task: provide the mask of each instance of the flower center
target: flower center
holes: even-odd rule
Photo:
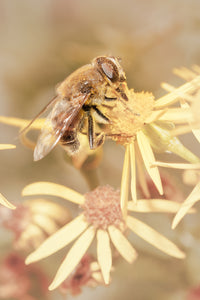
[[[94,190],[85,194],[85,202],[83,206],[85,216],[88,222],[92,224],[96,228],[107,229],[109,225],[113,225],[119,227],[123,220],[120,205],[120,191],[114,189],[108,185],[98,187]]]
[[[108,109],[105,113],[111,122],[108,126],[105,126],[105,134],[117,142],[121,144],[126,144],[134,141],[136,135],[138,131],[142,129],[144,125],[146,120],[151,114],[153,110],[154,104],[154,96],[150,93],[136,93],[132,90],[128,90],[127,94],[128,98],[128,101],[116,101],[115,105],[112,109]]]

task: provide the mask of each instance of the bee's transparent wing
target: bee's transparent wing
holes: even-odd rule
[[[56,94],[55,98],[54,96],[49,103],[34,117],[26,127],[21,130],[19,134],[21,135],[28,131],[33,123],[34,123],[36,119],[37,119],[48,110],[55,104],[55,102],[59,100],[59,98]]]
[[[59,141],[63,135],[65,131],[71,124],[74,119],[78,114],[89,95],[82,95],[71,100],[68,100],[64,98],[58,101],[46,119],[44,126],[39,136],[36,146],[34,150],[34,161],[38,161],[48,154],[56,145]]]

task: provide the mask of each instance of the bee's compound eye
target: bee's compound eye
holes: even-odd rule
[[[106,63],[102,63],[101,68],[102,66],[102,69],[105,74],[110,80],[114,81],[118,78],[116,78],[117,76],[116,71],[114,69],[112,64],[110,63],[104,62]]]
[[[113,82],[117,81],[119,77],[119,75],[117,67],[110,59],[107,59],[103,57],[98,59],[98,64],[101,69],[106,76]]]

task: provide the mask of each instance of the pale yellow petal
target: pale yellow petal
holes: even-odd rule
[[[179,91],[178,93],[177,90],[174,86],[173,86],[167,83],[162,83],[161,85],[163,89],[164,89],[169,92],[175,92],[176,90],[176,93],[179,97],[180,99],[178,100],[182,100],[183,98],[188,101],[192,101],[193,97],[186,93],[184,93]]]
[[[124,160],[122,175],[121,184],[121,196],[120,203],[122,211],[124,218],[126,218],[127,212],[127,206],[129,191],[129,187],[130,169],[130,145],[127,145],[126,148]]]
[[[146,224],[139,220],[128,215],[127,220],[127,225],[129,228],[131,230],[140,237],[155,247],[167,254],[181,259],[185,257],[185,254],[173,243],[165,237]]]
[[[147,137],[149,137],[153,149],[159,151],[157,152],[162,152],[169,151],[174,153],[191,163],[195,163],[199,162],[199,158],[183,145],[177,137],[172,137],[170,133],[170,129],[164,128],[165,127],[160,125],[154,124],[149,124],[149,125],[145,127],[145,133]]]
[[[153,168],[151,168],[151,165],[155,162],[155,158],[150,144],[147,137],[145,135],[142,131],[139,131],[137,134],[137,138],[138,144],[143,160],[148,173],[158,190],[161,195],[163,194],[163,191],[162,184],[159,171],[157,167]]]
[[[0,150],[13,149],[17,148],[16,147],[15,145],[11,144],[0,144]]]
[[[53,219],[52,219],[47,216],[40,214],[34,214],[32,217],[32,219],[33,223],[34,223],[44,230],[48,235],[50,235],[55,232],[58,228],[58,226]]]
[[[97,261],[93,261],[95,262],[91,262],[90,267],[91,271],[93,272],[100,271],[100,267]]]
[[[199,143],[200,141],[200,129],[196,129],[195,127],[195,123],[194,126],[191,122],[187,121],[189,122],[189,127],[190,125],[191,130],[193,133],[195,137],[198,141]],[[181,106],[181,107],[186,108],[190,108],[189,104],[184,101],[182,101],[180,102]]]
[[[75,268],[78,264],[84,255],[91,244],[95,236],[95,231],[94,227],[91,226],[81,235],[73,245],[59,268],[55,277],[53,281],[49,287],[49,290],[52,290],[58,287],[69,275]]]
[[[137,166],[138,180],[140,187],[145,198],[150,198],[150,194],[149,187],[148,187],[145,169],[144,163],[137,143],[135,143],[136,158],[137,158],[136,162]]]
[[[195,164],[181,163],[170,163],[157,161],[153,163],[151,167],[157,166],[169,168],[178,169],[191,170],[200,169],[200,163]]]
[[[0,203],[6,207],[12,209],[16,209],[16,207],[12,204],[0,193]]]
[[[97,282],[101,282],[99,283],[103,282],[103,280],[101,272],[93,272],[91,275],[93,279]]]
[[[29,125],[30,121],[31,120],[17,118],[11,117],[0,116],[0,123],[2,123],[13,126],[21,128],[24,128]],[[43,127],[45,119],[36,119],[32,125],[31,124],[31,129],[41,129]]]
[[[137,258],[137,254],[135,250],[130,243],[119,229],[112,225],[108,227],[108,229],[112,242],[117,250],[120,254],[127,262],[131,263]]]
[[[26,229],[27,230],[23,231],[20,237],[20,238],[17,242],[17,246],[20,248],[25,249],[31,247],[31,251],[32,250],[38,247],[47,237],[47,236],[43,230],[35,224],[31,223]]]
[[[72,202],[77,204],[82,205],[84,202],[85,201],[84,196],[73,190],[64,186],[57,184],[49,182],[36,182],[29,185],[28,185],[23,189],[22,194],[23,196],[42,195],[48,195],[60,197],[66,200],[68,200]]]
[[[162,115],[166,113],[165,112],[169,109],[164,109],[160,110],[152,111],[152,113],[147,117],[149,118],[145,119],[145,123],[148,124],[149,124],[156,121],[157,120],[159,120]]]
[[[97,232],[97,257],[102,273],[102,274],[105,284],[109,284],[110,280],[110,273],[112,265],[112,256],[110,243],[110,239],[108,234],[107,231],[99,229]]]
[[[28,256],[26,260],[26,264],[30,264],[31,263],[42,259],[56,252],[66,246],[76,238],[88,227],[88,223],[85,220],[84,216],[80,215],[72,221],[64,226],[55,233],[45,240],[41,246],[35,251]]]
[[[195,137],[200,144],[200,129],[195,129],[191,124],[192,131]]]
[[[200,66],[196,65],[193,65],[192,68],[193,70],[199,74],[200,74]]]
[[[188,122],[190,122],[194,121],[194,118],[192,112],[189,108],[170,108],[161,116],[160,116],[159,120],[162,121],[168,122],[172,122],[176,124],[180,124]]]
[[[181,78],[187,81],[189,81],[193,79],[198,75],[189,69],[184,67],[180,67],[182,68],[175,68],[173,69],[173,73],[180,77]]]
[[[174,218],[172,225],[172,229],[174,229],[185,215],[187,214],[190,209],[196,202],[200,200],[200,183],[198,183],[190,194],[187,198],[182,204],[180,210],[179,210]]]
[[[155,102],[155,108],[157,109],[165,107],[170,105],[176,102],[180,98],[180,94],[189,93],[190,93],[196,90],[198,85],[200,85],[200,76],[198,76],[189,82],[184,84],[175,90],[162,97],[156,101]]]
[[[160,199],[139,199],[139,200],[136,205],[131,201],[128,202],[128,209],[129,211],[145,213],[163,213],[161,212],[170,213],[176,213],[180,208],[181,204],[173,201]],[[190,211],[190,213],[194,213],[196,211],[194,210]]]
[[[23,202],[23,205],[27,206],[32,213],[35,214],[41,214],[45,215],[54,220],[59,224],[67,223],[67,222],[71,220],[71,216],[67,208],[64,207],[54,202],[46,200],[47,199],[34,199],[30,200]]]
[[[135,152],[134,143],[130,144],[130,156],[131,172],[131,193],[133,202],[136,203],[137,201],[136,184],[136,169]]]

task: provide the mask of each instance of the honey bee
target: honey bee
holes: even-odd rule
[[[53,107],[46,119],[45,124],[38,138],[34,151],[34,160],[38,161],[48,154],[55,146],[59,142],[62,146],[69,147],[73,153],[79,150],[78,132],[87,134],[90,149],[95,149],[103,143],[105,137],[101,130],[97,130],[98,124],[109,124],[110,120],[102,111],[103,106],[112,108],[111,103],[118,100],[127,101],[128,99],[124,88],[126,79],[125,74],[121,66],[118,58],[111,56],[100,56],[93,59],[91,63],[81,67],[68,76],[57,88],[57,94],[43,110],[31,122],[23,131],[27,130],[37,117],[47,109]]]

